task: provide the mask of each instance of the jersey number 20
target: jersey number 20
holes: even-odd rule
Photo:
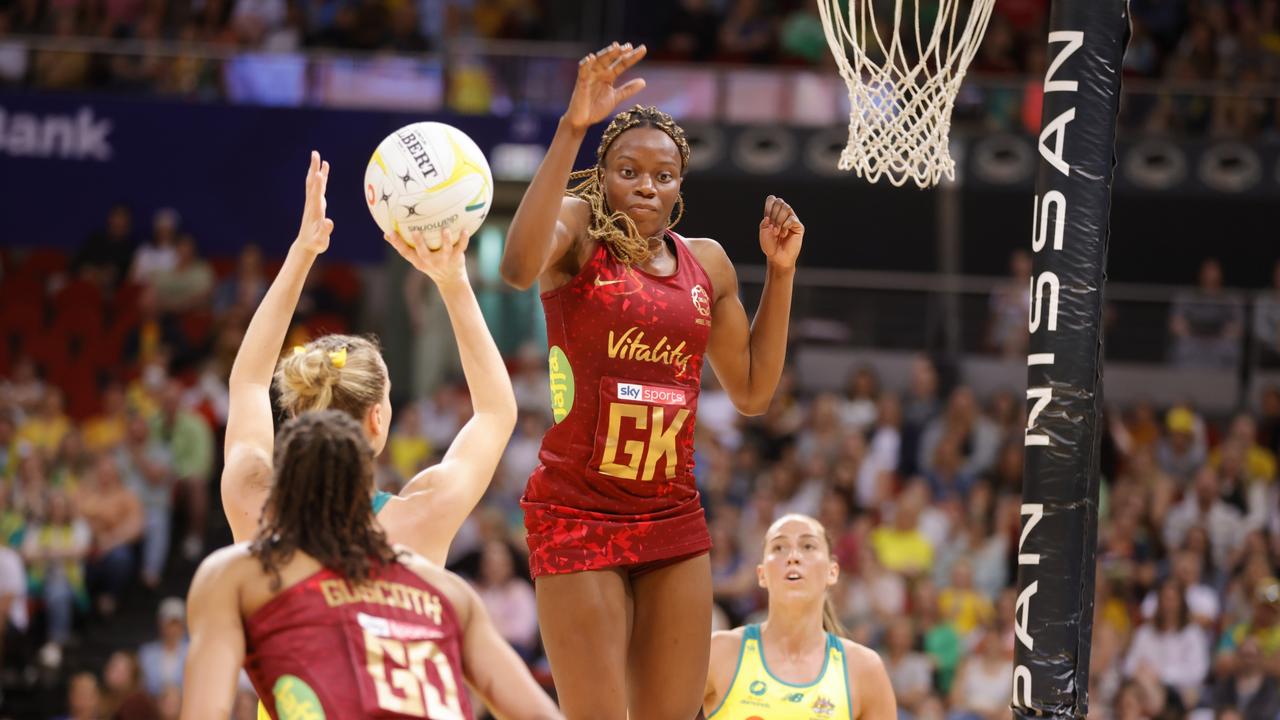
[[[459,689],[448,659],[432,641],[407,642],[381,637],[365,631],[367,669],[374,682],[378,706],[384,710],[414,717],[428,717],[441,720],[464,720],[459,701]],[[439,679],[439,688],[427,678],[427,663],[432,665]],[[389,660],[391,666],[388,672],[386,665]]]

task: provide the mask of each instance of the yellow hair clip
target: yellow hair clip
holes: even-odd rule
[[[337,351],[328,353],[328,356],[333,366],[338,369],[342,369],[345,365],[347,360],[347,347],[342,347]]]
[[[305,347],[301,345],[297,345],[293,347],[293,355],[295,356],[303,354],[306,352]]]

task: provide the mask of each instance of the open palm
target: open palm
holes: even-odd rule
[[[620,45],[616,42],[600,51],[588,55],[580,61],[577,79],[565,118],[570,125],[576,128],[583,129],[608,117],[619,104],[636,94],[645,87],[645,80],[637,78],[615,88],[614,83],[622,73],[637,63],[647,52],[644,45],[634,48],[629,43]]]
[[[334,225],[332,220],[326,217],[327,203],[325,195],[329,173],[329,163],[321,160],[319,153],[312,150],[306,182],[306,196],[303,214],[297,240],[304,248],[313,253],[320,254],[327,250]]]

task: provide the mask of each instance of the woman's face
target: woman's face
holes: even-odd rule
[[[822,598],[830,586],[836,583],[838,576],[838,565],[832,558],[821,528],[810,518],[788,517],[774,524],[767,534],[763,560],[757,569],[759,584],[769,592],[771,598],[790,597],[798,599]]]
[[[641,236],[648,238],[656,237],[666,229],[679,194],[681,183],[681,154],[675,142],[666,132],[654,127],[634,127],[619,134],[606,152],[603,170],[604,193],[609,209],[623,212],[634,222]]]

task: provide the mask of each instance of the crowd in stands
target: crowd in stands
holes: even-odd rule
[[[0,614],[5,617],[0,686],[11,692],[55,677],[64,684],[69,718],[176,717],[185,644],[182,600],[194,562],[228,538],[217,506],[218,438],[226,419],[225,378],[245,324],[275,269],[252,245],[235,258],[206,259],[175,211],[158,212],[144,231],[121,206],[72,256],[44,250],[5,251],[0,279],[0,480]],[[904,717],[961,719],[1006,717],[1011,688],[1016,564],[1023,462],[1023,403],[1013,388],[981,398],[959,378],[947,380],[930,359],[919,357],[905,387],[885,387],[871,368],[852,367],[844,393],[809,393],[787,372],[766,415],[742,419],[709,373],[700,404],[696,470],[715,544],[712,553],[717,628],[757,620],[766,607],[755,577],[765,528],[783,512],[819,517],[833,538],[842,573],[832,598],[855,639],[882,652]],[[1109,412],[1105,419],[1090,714],[1100,718],[1275,718],[1280,711],[1280,501],[1276,479],[1280,436],[1280,388],[1267,388],[1252,411],[1210,418],[1171,395]],[[550,419],[543,355],[535,348],[511,359],[521,418],[490,489],[451,549],[450,565],[473,581],[503,634],[545,679],[518,500]],[[465,388],[449,378],[432,392],[400,399],[377,482],[390,491],[434,459],[466,419]],[[315,331],[355,329],[360,287],[337,266],[318,268],[305,291],[292,343]],[[109,633],[129,601],[158,609],[134,635]],[[253,718],[253,693],[245,687],[238,712]],[[1016,342],[1004,327],[999,346]],[[1018,291],[1002,301],[1020,307]]]
[[[307,48],[345,51],[417,53],[446,50],[452,40],[566,40],[592,46],[614,38],[597,37],[580,4],[563,0],[208,0],[199,4],[178,0],[48,3],[37,0],[7,0],[0,4],[0,83],[25,83],[53,89],[103,88],[195,97],[220,97],[225,90],[222,64],[207,54],[175,56],[145,52],[165,40],[204,44],[222,50],[289,52]],[[1280,6],[1277,0],[1137,0],[1131,3],[1132,35],[1123,65],[1129,78],[1172,81],[1178,86],[1153,93],[1149,85],[1129,95],[1122,117],[1125,128],[1149,132],[1252,136],[1275,133],[1280,116]],[[669,0],[617,3],[615,11],[625,24],[629,41],[649,43],[653,60],[693,63],[757,64],[834,67],[814,0]],[[969,75],[997,80],[994,86],[967,85],[957,105],[960,120],[976,119],[988,127],[1039,130],[1048,0],[999,0]],[[498,111],[493,98],[506,95],[502,62],[487,66],[462,52],[449,82],[488,90],[454,92],[454,101],[474,112]],[[16,36],[43,35],[65,40],[78,37],[126,39],[140,42],[144,53],[109,55],[44,47],[32,53]],[[889,25],[893,2],[878,8]]]

